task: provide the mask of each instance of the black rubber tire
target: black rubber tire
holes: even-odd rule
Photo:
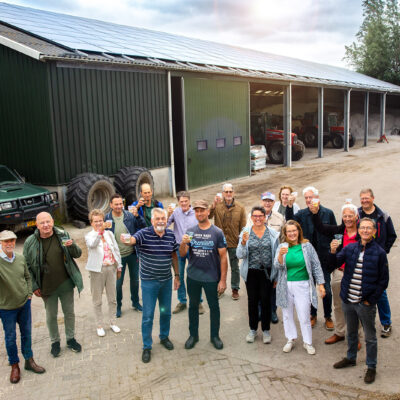
[[[305,151],[305,147],[304,143],[300,140],[299,141],[298,139],[296,144],[292,146],[292,161],[297,161],[301,159],[304,155]]]
[[[125,201],[126,207],[131,204],[139,198],[140,194],[140,188],[143,183],[149,183],[153,190],[154,184],[153,177],[148,169],[143,167],[135,166],[127,166],[120,169],[117,173],[114,178],[114,184],[116,191],[124,197]]]
[[[339,149],[344,148],[344,138],[342,135],[334,134],[331,139],[332,145],[334,148]]]
[[[318,144],[318,131],[314,129],[309,129],[304,133],[302,138],[306,147],[316,147]]]
[[[349,147],[353,147],[354,146],[356,141],[354,136],[352,134],[349,139]]]
[[[67,208],[69,217],[73,219],[77,219],[83,221],[88,221],[88,215],[91,210],[97,208],[101,210],[105,213],[109,211],[110,207],[109,206],[111,197],[115,192],[114,186],[109,178],[103,175],[88,173],[83,173],[72,179],[67,188],[66,197]]]
[[[268,142],[267,148],[267,152],[270,163],[275,164],[283,164],[283,143],[280,141],[271,141],[273,142]]]

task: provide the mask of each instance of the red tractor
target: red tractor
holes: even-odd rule
[[[324,147],[331,142],[333,147],[338,149],[344,147],[344,126],[338,126],[338,117],[337,113],[328,113],[324,115],[324,129],[328,129],[323,134],[323,143]],[[301,120],[301,126],[296,128],[295,131],[303,141],[307,147],[316,147],[318,144],[318,114],[314,112],[307,112]],[[353,147],[355,143],[355,138],[350,132],[349,142],[349,146]]]
[[[266,148],[269,161],[274,164],[282,164],[284,157],[284,131],[281,129],[276,129],[278,125],[282,125],[281,117],[272,115],[264,112],[265,113],[251,113],[251,145],[264,145]],[[292,156],[292,161],[299,161],[303,156],[305,151],[305,147],[302,141],[298,139],[297,135],[292,132],[291,134]]]

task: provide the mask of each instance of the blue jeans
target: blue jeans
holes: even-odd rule
[[[348,343],[347,358],[350,360],[355,361],[357,357],[358,337],[359,320],[361,322],[364,333],[366,346],[366,364],[368,368],[375,369],[377,362],[377,343],[375,323],[377,305],[372,305],[368,306],[362,303],[346,303],[342,302],[342,310],[343,310],[347,326],[347,339]]]
[[[391,320],[391,311],[387,294],[386,289],[382,294],[377,303],[377,305],[379,316],[380,321],[382,325],[391,325],[392,321]]]
[[[332,300],[331,279],[331,273],[327,272],[323,269],[323,271],[325,283],[324,285],[326,293],[325,297],[323,298],[324,318],[331,318],[332,312]],[[317,309],[312,306],[311,307],[311,315],[316,317],[317,313]]]
[[[117,308],[121,308],[122,304],[123,295],[123,291],[122,289],[126,270],[126,266],[128,266],[130,281],[130,290],[132,306],[135,307],[139,304],[139,269],[137,257],[136,253],[133,253],[128,256],[122,258],[121,262],[122,268],[120,279],[117,280],[116,286],[116,290]]]
[[[16,324],[18,323],[21,335],[21,351],[25,361],[34,356],[33,355],[31,345],[31,300],[29,299],[22,307],[12,310],[0,309],[0,319],[2,320],[5,336],[5,341],[8,358],[10,365],[19,363],[18,351],[16,341]]]
[[[142,323],[142,331],[143,349],[152,349],[152,331],[155,307],[158,298],[160,315],[160,332],[159,337],[161,341],[169,336],[171,315],[172,280],[170,279],[166,281],[150,280],[141,280],[143,306]]]
[[[190,335],[194,337],[198,337],[199,313],[199,306],[202,289],[203,287],[210,310],[210,338],[219,337],[220,319],[220,312],[217,289],[218,285],[218,282],[203,282],[191,279],[188,276],[187,280],[187,284],[189,300],[189,327]]]

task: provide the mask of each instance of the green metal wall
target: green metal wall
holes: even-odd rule
[[[123,166],[136,165],[152,168],[170,165],[168,127],[167,84],[165,73],[150,73],[126,71],[57,67],[53,64],[50,69],[50,87],[53,112],[53,117],[56,163],[60,183],[65,183],[78,174],[84,172],[92,172],[113,175]]]
[[[50,111],[48,93],[47,68],[45,64],[0,45],[0,132],[1,136],[0,151],[0,163],[16,169],[30,182],[40,184],[53,184],[56,180],[54,164]]]
[[[249,119],[248,86],[246,82],[221,81],[206,79],[184,78],[185,98],[186,138],[188,188],[190,189],[235,178],[249,175],[250,152],[249,147]],[[207,150],[197,151],[197,144],[198,140],[207,140]],[[216,148],[216,140],[225,138],[225,148]],[[234,136],[242,136],[242,144],[238,146],[233,145]]]

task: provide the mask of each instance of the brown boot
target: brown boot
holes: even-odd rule
[[[19,364],[17,363],[13,364],[11,366],[10,382],[14,384],[18,383],[20,380],[20,371]]]
[[[42,367],[36,364],[33,358],[29,358],[31,359],[25,360],[25,370],[27,370],[31,371],[35,373],[41,374],[45,372],[45,369]]]
[[[325,340],[325,344],[334,344],[338,342],[343,341],[345,339],[344,336],[339,336],[335,334]]]

